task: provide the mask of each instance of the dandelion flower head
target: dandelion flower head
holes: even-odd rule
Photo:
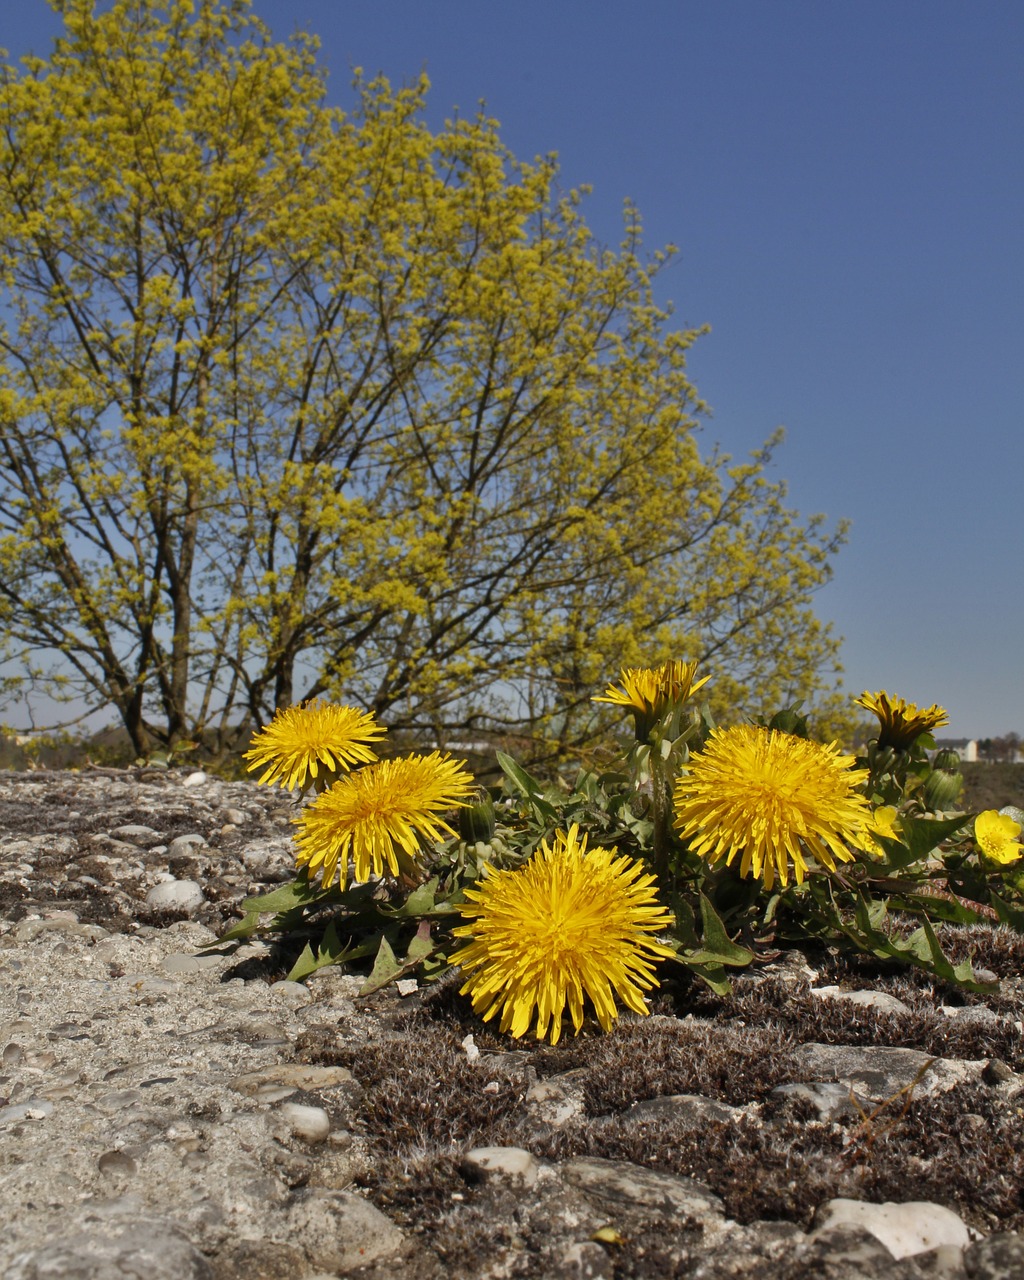
[[[864,691],[854,702],[875,714],[879,718],[880,728],[877,741],[880,747],[891,747],[895,749],[906,749],[922,734],[948,723],[948,714],[945,709],[935,704],[927,708],[920,708],[915,704],[882,691],[871,693]]]
[[[1019,859],[1024,853],[1024,849],[1017,839],[1021,833],[1021,824],[1008,815],[994,810],[987,810],[978,814],[974,822],[975,835],[979,848],[984,855],[998,863],[1006,865]]]
[[[308,805],[295,821],[300,830],[296,837],[298,864],[320,874],[326,888],[338,877],[342,886],[346,885],[350,858],[355,882],[365,882],[373,875],[383,875],[385,866],[394,876],[399,873],[401,856],[415,862],[425,839],[436,840],[456,834],[440,815],[455,807],[461,807],[475,790],[475,781],[462,763],[436,752],[426,756],[413,755],[381,761],[343,776]]]
[[[386,730],[375,722],[372,715],[357,708],[312,701],[277,712],[269,724],[253,736],[249,749],[242,758],[250,761],[247,770],[266,769],[258,781],[267,784],[278,782],[287,789],[306,788],[317,779],[321,767],[330,775],[345,768],[372,762],[378,758],[369,744],[385,736]]]
[[[730,865],[739,856],[741,876],[763,877],[765,889],[771,889],[776,878],[786,887],[791,863],[799,884],[805,878],[808,853],[829,870],[853,857],[849,846],[872,849],[871,831],[875,824],[867,800],[855,790],[868,776],[867,770],[853,769],[854,757],[841,755],[835,743],[824,745],[798,736],[750,725],[713,730],[702,752],[695,753],[677,781],[674,794],[675,826],[694,852],[712,863],[723,860]]]
[[[668,702],[683,702],[710,680],[707,676],[695,681],[697,662],[669,661],[656,668],[622,668],[619,686],[610,685],[604,694],[595,696],[592,700],[626,707],[644,714],[659,713]]]
[[[609,1031],[618,1015],[615,998],[640,1015],[647,1012],[641,992],[657,986],[653,962],[676,953],[649,935],[672,925],[672,915],[657,902],[655,879],[637,863],[609,848],[587,849],[587,837],[574,825],[542,844],[525,867],[509,871],[491,870],[478,888],[466,891],[467,902],[458,908],[469,921],[453,930],[457,936],[472,939],[450,958],[468,975],[461,991],[471,996],[474,1011],[486,1021],[501,1013],[500,1030],[518,1038],[527,1032],[536,1014],[536,1037],[558,1044],[566,1006],[577,1034],[583,1024],[584,996],[590,1000],[602,1029]]]

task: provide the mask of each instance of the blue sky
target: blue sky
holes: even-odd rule
[[[656,0],[629,6],[609,0],[361,0],[254,0],[254,10],[280,38],[301,27],[319,34],[333,102],[349,104],[352,67],[410,82],[424,68],[432,81],[428,117],[437,125],[456,106],[466,115],[484,98],[509,147],[523,159],[557,151],[565,186],[592,185],[584,216],[600,241],[618,243],[624,198],[639,205],[649,248],[677,244],[679,257],[660,279],[659,300],[673,302],[679,324],[712,326],[691,352],[690,373],[713,413],[705,435],[737,456],[759,445],[778,424],[788,431],[773,474],[786,480],[794,507],[852,521],[851,535],[815,608],[844,638],[845,688],[879,690],[950,709],[952,737],[1024,732],[1024,681],[1021,677],[1024,590],[1024,6],[1012,0],[859,0],[855,5],[802,0]],[[44,0],[6,6],[0,37],[12,56],[47,52],[60,24]]]

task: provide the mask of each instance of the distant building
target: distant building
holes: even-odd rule
[[[936,739],[936,750],[954,750],[958,752],[962,762],[971,763],[978,761],[978,741],[974,739]]]

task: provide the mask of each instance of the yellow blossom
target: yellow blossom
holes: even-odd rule
[[[369,744],[385,735],[386,730],[375,722],[372,715],[356,708],[313,701],[277,712],[270,724],[253,736],[250,748],[242,757],[250,762],[247,770],[266,769],[258,781],[267,784],[278,782],[287,789],[305,788],[317,780],[322,766],[328,776],[350,766],[374,762],[377,758]]]
[[[439,815],[454,807],[461,807],[475,789],[474,780],[461,763],[435,752],[428,756],[408,756],[382,761],[346,775],[305,808],[295,823],[301,828],[296,838],[299,865],[321,873],[323,885],[328,888],[338,876],[343,887],[348,879],[348,862],[352,858],[354,882],[364,882],[388,868],[393,875],[417,859],[423,839],[435,840],[456,833]]]
[[[979,848],[986,857],[999,864],[1006,865],[1015,861],[1021,857],[1024,849],[1017,839],[1021,832],[1021,824],[1008,815],[994,810],[987,810],[978,814],[974,822],[975,835]]]
[[[584,995],[590,1000],[602,1029],[608,1032],[617,1016],[616,997],[638,1014],[648,1013],[641,993],[657,985],[652,961],[675,954],[672,949],[648,936],[671,925],[672,915],[657,902],[654,876],[644,873],[641,865],[604,847],[587,850],[587,839],[573,824],[567,833],[558,832],[550,846],[545,840],[526,866],[512,871],[491,870],[478,888],[466,891],[467,902],[458,908],[471,922],[454,929],[455,935],[471,939],[450,958],[468,975],[461,992],[471,995],[474,1010],[486,1021],[501,1013],[500,1030],[518,1038],[527,1032],[536,1010],[536,1037],[558,1043],[566,1005],[577,1034],[582,1026]]]
[[[863,692],[854,702],[872,712],[878,717],[880,724],[878,739],[879,746],[905,750],[922,734],[948,723],[948,712],[936,704],[923,709],[914,704],[880,690],[877,694]]]
[[[723,860],[730,865],[740,857],[740,875],[763,877],[766,890],[772,888],[776,875],[785,888],[792,862],[798,884],[805,878],[808,853],[829,870],[853,857],[849,847],[869,846],[873,819],[866,799],[855,790],[868,777],[867,771],[852,768],[854,757],[841,755],[835,742],[827,746],[793,735],[749,725],[713,730],[703,751],[693,755],[678,779],[674,795],[675,825],[695,853],[713,863]]]
[[[695,681],[697,662],[669,661],[656,668],[622,668],[619,686],[610,685],[604,694],[595,696],[592,701],[609,703],[629,708],[644,715],[658,714],[670,703],[680,703],[689,698],[711,678],[705,677]]]

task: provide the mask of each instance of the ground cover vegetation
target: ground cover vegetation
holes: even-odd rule
[[[671,253],[644,254],[637,211],[627,204],[621,245],[611,251],[595,242],[583,218],[584,192],[559,190],[555,158],[517,161],[486,113],[427,127],[424,79],[400,89],[357,73],[349,112],[328,105],[312,38],[275,42],[242,0],[53,0],[66,25],[50,56],[6,62],[0,75],[0,618],[6,691],[19,699],[36,690],[116,712],[138,757],[198,743],[209,753],[237,749],[277,711],[318,696],[348,703],[432,744],[515,731],[533,755],[576,756],[613,721],[590,696],[608,669],[685,652],[714,676],[715,705],[742,713],[826,693],[833,679],[837,643],[809,606],[843,534],[818,517],[798,518],[768,470],[779,438],[737,463],[700,438],[702,404],[685,367],[697,331],[676,329],[653,288]]]

